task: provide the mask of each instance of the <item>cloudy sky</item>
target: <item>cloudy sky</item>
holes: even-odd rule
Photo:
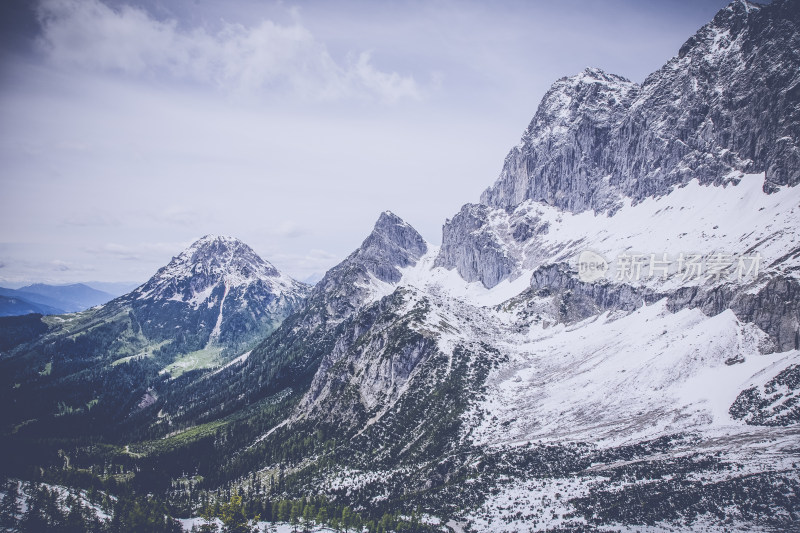
[[[361,243],[382,210],[390,209],[417,228],[430,243],[440,243],[442,223],[494,181],[509,148],[517,142],[551,82],[593,65],[639,82],[675,54],[683,42],[727,3],[714,0],[567,0],[486,2],[437,0],[306,2],[250,0],[3,0],[0,9],[0,286],[17,286],[30,282],[143,281],[193,240],[209,232],[239,237],[279,268],[300,279],[333,266]]]

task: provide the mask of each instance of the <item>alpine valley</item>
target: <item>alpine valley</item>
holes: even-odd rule
[[[347,531],[574,531],[711,532],[800,531],[800,4],[790,0],[761,5],[738,0],[719,12],[641,85],[593,67],[554,83],[492,186],[444,223],[441,247],[431,244],[391,211],[382,213],[362,245],[312,287],[291,280],[236,239],[210,236],[200,239],[134,291],[88,311],[56,316],[31,315],[0,318],[0,467],[6,479],[0,517],[6,531],[173,531],[191,527],[237,531],[231,524],[260,516],[260,528],[301,524]]]

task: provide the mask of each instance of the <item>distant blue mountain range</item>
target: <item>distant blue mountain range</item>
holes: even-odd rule
[[[11,316],[31,313],[52,314],[60,314],[81,311],[107,302],[113,299],[114,295],[91,287],[85,284],[57,285],[51,285],[39,283],[22,287],[18,289],[0,288],[0,316]]]

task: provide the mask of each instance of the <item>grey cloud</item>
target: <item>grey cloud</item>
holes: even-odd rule
[[[94,266],[83,264],[77,264],[59,259],[55,259],[45,263],[45,270],[48,270],[52,272],[64,273],[71,272],[92,272],[96,270]]]
[[[325,272],[340,261],[341,257],[323,250],[318,249],[314,249],[305,254],[289,254],[281,253],[264,256],[283,271],[291,273],[295,276],[304,277],[321,272]]]
[[[97,0],[44,0],[39,5],[37,13],[42,30],[39,42],[41,48],[55,64],[92,70],[123,72],[130,75],[161,75],[208,84],[234,92],[278,91],[321,100],[367,97],[389,102],[406,98],[419,99],[422,93],[413,77],[380,70],[373,65],[369,52],[355,54],[342,64],[334,60],[324,45],[299,23],[284,25],[266,19],[250,27],[239,24],[227,24],[215,35],[202,28],[181,29],[175,21],[157,21],[143,10],[128,5],[115,9]]]
[[[170,206],[153,216],[159,222],[179,226],[190,227],[195,226],[204,221],[208,220],[213,217],[208,213],[188,207],[180,206]]]
[[[59,272],[64,272],[72,270],[70,266],[65,262],[60,260],[55,260],[51,262],[52,266],[52,269]]]

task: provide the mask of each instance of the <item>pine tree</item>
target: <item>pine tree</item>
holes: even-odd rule
[[[317,513],[316,518],[316,522],[319,524],[324,524],[328,522],[328,511],[326,505],[321,505]]]
[[[354,523],[352,510],[346,505],[342,510],[341,525],[345,533],[347,533],[350,529],[354,527],[355,523]]]
[[[207,504],[202,509],[199,516],[203,519],[204,523],[199,526],[199,532],[204,533],[217,533],[218,529],[216,522],[216,518],[214,514],[214,510],[212,506]]]
[[[222,533],[253,533],[257,531],[257,527],[254,523],[258,520],[257,516],[251,525],[245,514],[241,495],[233,493],[228,503],[223,505],[221,511],[221,519],[223,523]]]
[[[86,516],[88,514],[79,501],[73,500],[67,503],[70,508],[65,520],[64,531],[66,533],[87,533]]]
[[[287,500],[283,500],[279,502],[278,513],[278,517],[280,522],[289,522],[291,515],[291,504]]]
[[[51,491],[44,487],[42,488],[43,496],[43,513],[49,527],[54,530],[61,530],[66,518],[59,503],[57,491]]]
[[[301,515],[302,517],[303,506],[302,501],[298,500],[292,504],[290,514],[289,521],[293,527],[293,531],[296,533],[300,520]]]
[[[303,524],[303,533],[310,533],[311,529],[313,525],[314,511],[313,507],[310,503],[305,505],[303,512],[302,518]]]

